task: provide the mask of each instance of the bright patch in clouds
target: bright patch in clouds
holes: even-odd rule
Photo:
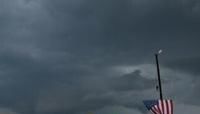
[[[141,71],[141,76],[149,79],[157,79],[157,73],[156,66],[153,64],[141,64],[141,65],[125,66],[116,66],[112,68],[115,73],[116,71],[116,74],[120,75],[120,76],[132,73],[137,70]],[[171,69],[161,66],[160,68],[160,72],[162,76],[162,79],[167,80],[172,80],[183,79],[188,78],[188,76],[189,74],[184,73],[176,71],[172,69]]]

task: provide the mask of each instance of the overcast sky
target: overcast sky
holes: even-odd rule
[[[200,0],[0,0],[0,114],[148,114],[146,108],[142,105],[142,100],[149,99],[158,99],[158,93],[155,89],[156,83],[156,71],[154,57],[154,53],[163,48],[163,53],[159,56],[161,68],[161,74],[163,85],[163,90],[164,98],[174,99],[175,107],[175,114],[198,114],[200,111],[200,82],[200,55],[199,51],[200,47]]]

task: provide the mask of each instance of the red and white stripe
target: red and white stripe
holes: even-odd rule
[[[158,103],[158,105],[154,105],[156,106],[152,107],[152,111],[151,109],[152,113],[157,114],[173,114],[173,104],[172,100],[159,100]]]

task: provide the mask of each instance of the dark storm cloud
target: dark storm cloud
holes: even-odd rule
[[[63,32],[64,29],[64,35],[56,37],[58,38],[65,37],[64,40],[58,40],[65,43],[64,47],[58,47],[62,49],[63,48],[81,57],[87,55],[88,59],[93,58],[100,56],[107,60],[106,63],[109,62],[117,63],[119,61],[126,62],[123,58],[129,59],[127,63],[131,61],[140,60],[145,58],[144,56],[148,55],[158,47],[164,48],[168,53],[175,56],[178,50],[180,56],[185,56],[185,50],[189,54],[193,54],[198,51],[195,51],[195,47],[198,47],[199,42],[197,37],[199,34],[198,29],[199,21],[198,23],[199,16],[190,13],[188,14],[195,5],[188,5],[182,1],[175,1],[163,2],[155,1],[149,2],[144,0],[142,1],[119,1],[121,0],[114,1],[108,0],[110,1],[90,1],[62,2],[54,1],[53,3],[49,2],[48,3],[44,2],[45,5],[49,12],[51,16],[57,20],[56,25],[67,25],[65,26],[59,26],[55,31]],[[188,41],[189,42],[194,45],[187,45]],[[134,55],[135,60],[131,59]],[[74,4],[76,7],[71,8]],[[189,4],[189,1],[184,1]],[[68,29],[69,25],[72,28]],[[55,42],[53,39],[52,41],[54,44]],[[56,42],[59,44],[62,42]],[[70,44],[66,43],[70,41]],[[114,54],[115,58],[112,58]],[[103,63],[100,60],[99,63]],[[58,5],[60,7],[57,9]],[[189,50],[194,50],[192,52]],[[191,14],[192,16],[188,15]]]
[[[61,0],[57,1],[53,0],[15,0],[11,1],[3,0],[0,3],[0,45],[0,62],[0,77],[1,81],[0,92],[0,106],[12,109],[18,113],[70,113],[78,114],[92,110],[98,110],[105,106],[116,105],[134,108],[143,110],[139,103],[144,96],[141,92],[154,87],[152,79],[147,79],[143,77],[140,71],[135,70],[117,77],[115,72],[109,69],[116,65],[134,65],[144,63],[152,63],[153,59],[152,52],[156,52],[158,47],[166,50],[167,55],[172,62],[174,58],[194,56],[198,58],[185,60],[190,62],[193,60],[192,64],[198,62],[199,34],[200,3],[196,0],[189,0],[163,1],[155,0],[151,1],[145,0],[129,0],[125,1],[119,0],[102,0],[98,1],[90,0]],[[197,72],[198,65],[187,67],[190,63],[175,62],[170,68],[174,66],[183,69],[191,69],[191,72]],[[168,60],[163,57],[164,62]]]
[[[194,57],[182,58],[171,60],[167,60],[164,64],[165,66],[176,69],[177,70],[179,70],[185,72],[189,72],[196,75],[197,76],[198,76],[200,72],[199,73],[200,58],[199,56]]]

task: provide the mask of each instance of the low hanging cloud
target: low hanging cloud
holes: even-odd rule
[[[97,113],[102,110],[107,106],[106,111],[110,112],[119,110],[111,107],[113,106],[127,108],[129,110],[135,109],[139,111],[138,113],[146,113],[145,109],[142,105],[142,100],[152,98],[157,99],[158,95],[155,88],[156,82],[149,78],[145,78],[144,79],[145,75],[141,76],[142,72],[147,70],[145,69],[139,69],[141,68],[133,65],[133,69],[137,67],[141,72],[141,73],[137,70],[134,71],[128,74],[123,75],[114,77],[108,77],[100,78],[96,77],[97,81],[91,79],[87,79],[88,83],[82,80],[79,84],[81,84],[81,88],[78,86],[61,85],[53,86],[53,88],[49,90],[47,89],[40,94],[39,101],[36,109],[38,113],[42,113],[61,112],[65,113],[65,110],[71,111],[71,113],[78,113],[76,109],[84,113],[91,112]],[[193,95],[193,90],[196,90],[193,85],[186,87],[192,92],[184,93],[186,88],[181,87],[188,84],[192,83],[192,76],[185,74],[184,75],[180,72],[178,72],[165,68],[169,70],[163,70],[163,72],[168,72],[167,74],[163,73],[164,81],[164,86],[163,84],[164,92],[164,96],[167,98],[173,98],[175,103],[181,106],[181,104],[187,104],[189,108],[191,106],[188,104],[194,104],[193,100],[186,100],[188,99],[192,99]],[[147,65],[145,68],[154,70],[153,66]],[[174,79],[170,79],[173,75]],[[130,81],[133,83],[125,83]],[[90,81],[94,82],[96,83],[90,83]],[[133,82],[137,80],[137,83]],[[195,86],[198,83],[194,83]],[[157,94],[157,97],[155,95],[156,92]],[[180,111],[179,108],[176,110]],[[145,66],[144,64],[140,66]],[[128,68],[130,69],[130,65]],[[129,112],[124,111],[127,113]]]

